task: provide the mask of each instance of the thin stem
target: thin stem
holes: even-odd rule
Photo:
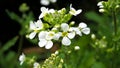
[[[117,35],[117,20],[115,11],[113,11],[113,15],[114,27],[114,37],[118,36]],[[117,51],[117,42],[115,40],[114,43],[115,44],[114,47],[115,47],[115,51]]]
[[[22,48],[23,40],[23,36],[21,34],[19,37],[18,49],[17,54],[13,61],[14,64],[16,64],[16,63],[19,58],[20,53]]]
[[[118,35],[117,34],[117,26],[116,15],[115,11],[113,11],[113,15],[114,27],[114,36]]]
[[[117,50],[117,41],[114,41],[114,46],[113,46],[115,50],[114,49],[113,56],[114,54],[113,61],[114,61],[113,64],[113,68],[116,68],[116,62]],[[113,15],[114,27],[114,37],[118,36],[117,35],[117,20],[115,11],[113,11]],[[115,58],[115,59],[114,60],[114,58]]]
[[[23,36],[21,34],[19,37],[18,49],[17,53],[16,60],[18,59],[21,52],[22,47],[23,43]]]
[[[20,37],[18,49],[18,53],[17,51],[18,54],[19,56],[22,48],[23,40],[23,36],[21,34]]]

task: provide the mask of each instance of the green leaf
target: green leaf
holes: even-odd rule
[[[12,61],[15,57],[16,53],[12,51],[10,51],[5,58],[7,62],[11,62],[11,59]]]
[[[15,13],[8,10],[6,10],[6,12],[11,19],[14,20],[20,24],[21,24],[22,21],[20,16],[19,16]]]
[[[16,36],[3,45],[3,47],[0,51],[1,52],[7,51],[7,50],[15,44],[18,38],[18,36]]]

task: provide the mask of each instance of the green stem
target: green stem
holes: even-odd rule
[[[114,47],[113,45],[114,49],[113,56],[114,54],[113,61],[114,61],[113,64],[113,68],[116,68],[116,62],[117,50],[117,41],[114,41]],[[114,27],[114,37],[118,36],[117,35],[117,20],[115,11],[113,11],[113,15]]]
[[[18,63],[19,56],[21,52],[23,41],[23,36],[21,34],[19,37],[18,49],[17,54],[13,61],[13,62],[15,65],[17,61]]]
[[[114,27],[114,37],[118,36],[117,35],[117,20],[115,11],[113,11],[113,15]],[[114,43],[115,44],[114,47],[115,47],[115,51],[117,51],[117,42],[115,40]]]
[[[118,35],[117,34],[117,26],[116,15],[115,11],[113,11],[113,15],[114,27],[114,36]]]
[[[18,55],[20,55],[22,47],[23,41],[23,37],[24,36],[20,35],[19,45],[18,50]]]
[[[23,36],[21,34],[19,37],[18,49],[17,53],[16,60],[19,59],[19,56],[21,53],[23,42]]]

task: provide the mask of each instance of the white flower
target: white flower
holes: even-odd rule
[[[103,6],[104,1],[100,1],[101,2],[98,2],[97,6],[99,6],[100,10],[99,8],[99,12],[105,12],[104,5]]]
[[[20,65],[22,65],[26,58],[23,52],[22,55],[19,56]]]
[[[40,66],[38,62],[36,62],[33,64],[33,68],[40,68]]]
[[[90,33],[90,28],[88,28],[86,24],[82,22],[78,24],[80,25],[78,27],[82,33],[86,34],[86,35]]]
[[[71,43],[70,39],[73,39],[75,36],[75,32],[71,31],[72,32],[69,32],[69,28],[70,28],[68,24],[64,23],[62,23],[61,26],[61,30],[63,31],[62,34],[63,39],[62,40],[62,44],[66,46],[69,46]]]
[[[79,46],[75,46],[74,48],[75,50],[79,50],[81,48]]]
[[[104,8],[103,3],[105,1],[102,1],[98,2],[97,6],[99,6],[99,8]]]
[[[82,9],[79,9],[77,10],[72,7],[72,3],[70,6],[70,11],[68,12],[72,15],[76,16],[82,12]]]
[[[41,15],[40,13],[39,19],[43,18],[48,12],[48,8],[44,7],[41,7],[40,11],[41,9]]]
[[[34,30],[32,31],[34,32],[30,33],[29,38],[32,39],[33,39],[39,30],[43,29],[43,24],[41,20],[37,20],[39,21],[33,23],[33,21],[30,21],[30,30]]]
[[[77,35],[82,36],[82,33],[86,34],[87,36],[90,32],[90,28],[88,28],[86,24],[82,22],[81,24],[80,22],[78,27],[70,27],[69,31],[75,32]]]
[[[41,11],[41,15],[40,13],[39,19],[43,18],[47,13],[54,13],[56,11],[53,9],[49,9],[45,7],[41,7],[40,9]]]
[[[44,47],[44,45],[46,49],[48,49],[52,48],[53,44],[53,42],[51,41],[53,38],[55,33],[53,32],[41,31],[38,36],[40,41],[39,41],[38,45],[41,47]]]
[[[46,6],[50,4],[51,3],[49,2],[54,3],[58,0],[40,0],[40,2],[42,5],[46,5]]]

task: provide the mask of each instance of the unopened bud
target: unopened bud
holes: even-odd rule
[[[69,25],[74,25],[75,23],[75,21],[73,21],[69,23],[71,24]]]
[[[56,56],[58,53],[59,55],[59,51],[55,51]]]
[[[79,50],[81,48],[79,46],[75,46],[74,48],[75,50]]]
[[[118,5],[117,4],[115,8],[119,8],[120,6]]]
[[[97,38],[96,37],[95,34],[92,34],[91,37],[93,39]]]

